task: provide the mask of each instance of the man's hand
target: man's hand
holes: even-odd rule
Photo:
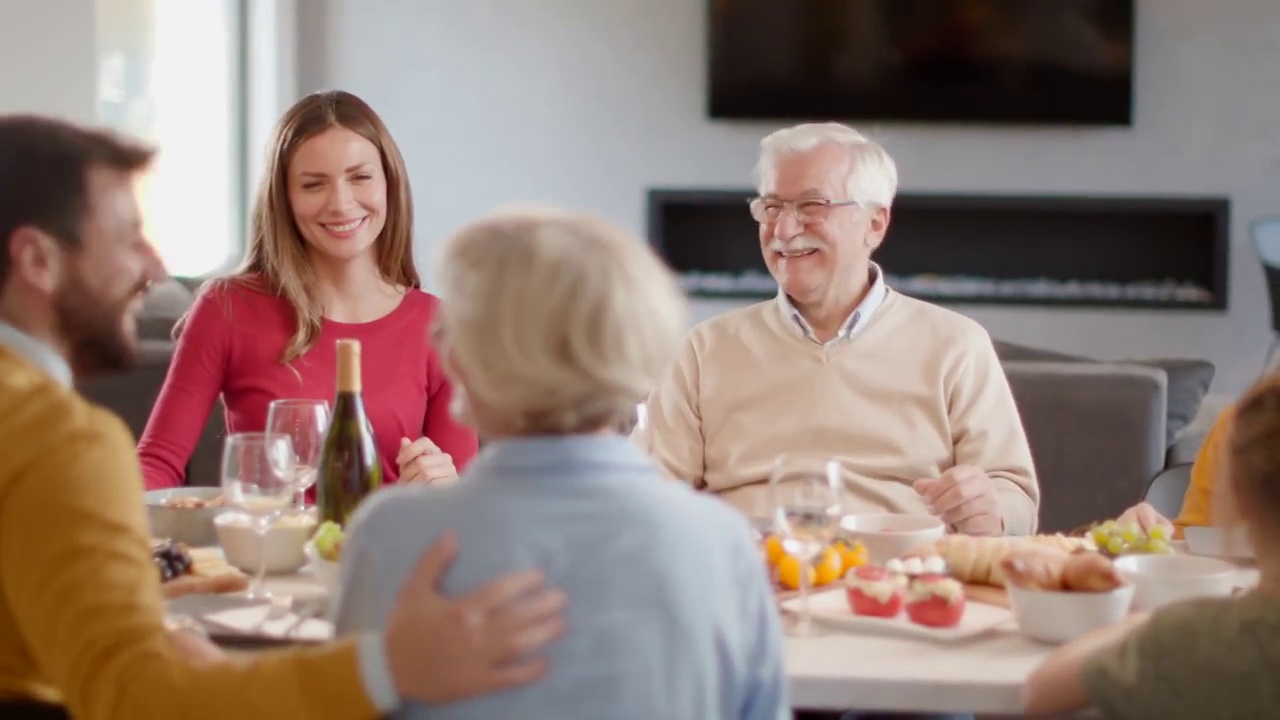
[[[1168,534],[1165,538],[1172,537],[1173,527],[1172,522],[1159,513],[1155,508],[1146,502],[1142,502],[1126,510],[1116,521],[1121,525],[1134,524],[1140,528],[1142,532],[1149,534],[1152,529],[1158,526],[1163,527]]]
[[[450,455],[444,452],[427,437],[422,437],[415,441],[411,441],[407,438],[402,438],[397,459],[400,475],[400,482],[404,484],[419,483],[447,483],[456,479],[457,473]]]
[[[175,649],[182,658],[193,665],[200,666],[226,661],[228,657],[223,650],[211,642],[207,636],[189,628],[180,626],[169,628],[169,637]]]
[[[565,626],[561,616],[567,598],[562,592],[544,587],[541,573],[534,571],[516,573],[497,578],[457,600],[443,596],[438,584],[457,552],[456,538],[448,532],[424,552],[415,569],[402,588],[385,631],[386,649],[392,677],[402,698],[435,706],[531,683],[547,671],[547,660],[529,656],[560,637]]]
[[[1001,535],[1005,530],[995,484],[983,469],[971,465],[960,465],[947,470],[940,478],[925,478],[916,480],[912,487],[924,497],[932,513],[940,518],[957,532],[970,535]]]

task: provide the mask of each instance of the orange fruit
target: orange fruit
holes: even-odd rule
[[[839,541],[837,545],[842,561],[842,574],[847,572],[852,569],[867,564],[868,558],[866,548],[859,542],[855,542],[851,545],[845,541]]]
[[[770,566],[776,567],[781,559],[786,554],[780,538],[776,535],[769,535],[764,542],[764,547],[767,561]]]
[[[784,555],[779,561],[777,567],[777,580],[782,586],[792,590],[799,589],[802,569],[807,574],[808,586],[813,588],[816,572],[812,565],[803,563],[792,555]]]
[[[832,546],[825,549],[817,563],[814,586],[823,586],[835,581],[843,576],[843,559],[841,553],[836,547]]]

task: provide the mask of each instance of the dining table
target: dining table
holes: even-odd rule
[[[945,640],[891,632],[855,632],[814,619],[811,633],[801,636],[784,629],[783,651],[792,707],[805,710],[847,710],[928,713],[973,713],[979,715],[1022,715],[1020,693],[1025,680],[1055,647],[1022,636],[1012,615],[1007,621],[975,637]],[[266,577],[266,587],[272,594],[297,606],[314,607],[327,601],[328,591],[306,566],[295,573]],[[252,637],[247,634],[224,632],[226,628],[212,628],[211,638],[239,652],[298,640],[290,637]],[[1235,585],[1243,589],[1257,584],[1257,570],[1247,564],[1238,564]],[[322,611],[313,622],[328,627],[318,635],[314,629],[305,640],[313,641],[332,636],[332,628]],[[171,602],[171,613],[199,614],[198,603]],[[785,629],[794,621],[781,609]],[[780,602],[795,596],[791,593],[779,594]],[[200,552],[220,552],[215,548],[203,548]],[[230,597],[218,607],[235,602]]]

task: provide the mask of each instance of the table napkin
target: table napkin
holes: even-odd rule
[[[285,613],[276,618],[266,619],[272,606],[268,604],[223,610],[206,614],[201,618],[210,624],[249,636],[284,640],[307,641],[325,641],[333,638],[333,625],[327,621],[322,619],[310,619],[303,621],[287,638],[285,634],[296,622],[299,616],[291,612]]]

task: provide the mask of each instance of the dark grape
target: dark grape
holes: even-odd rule
[[[189,553],[180,545],[169,541],[152,548],[152,558],[161,576],[162,581],[167,581],[185,574],[190,571],[194,561]]]

